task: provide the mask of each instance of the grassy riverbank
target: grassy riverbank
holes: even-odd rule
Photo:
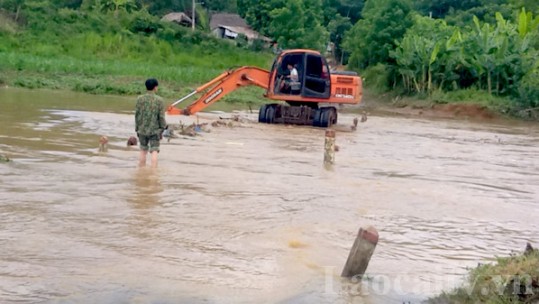
[[[92,9],[78,10],[54,7],[52,3],[42,2],[39,7],[30,7],[32,2],[22,9],[17,22],[15,17],[0,10],[0,85],[32,88],[63,89],[98,94],[137,95],[144,91],[143,81],[150,76],[160,80],[160,94],[169,99],[177,98],[212,79],[228,69],[245,65],[269,68],[274,55],[267,51],[254,51],[244,47],[237,47],[233,42],[221,40],[204,31],[193,31],[175,24],[164,22],[142,10],[130,13],[125,11],[104,13]],[[255,88],[245,88],[226,97],[224,101],[251,103],[260,100],[261,92]]]
[[[442,117],[466,117],[491,118],[497,116],[517,118],[527,120],[539,120],[539,108],[524,108],[511,97],[507,96],[497,96],[475,88],[471,88],[445,92],[440,90],[435,91],[431,94],[410,94],[396,88],[391,90],[384,85],[380,79],[367,72],[364,83],[365,99],[369,108],[381,108],[392,109],[392,112],[414,115],[422,115]]]
[[[0,63],[0,85],[20,87],[33,89],[40,88],[70,90],[96,94],[137,95],[144,91],[143,81],[148,77],[155,77],[160,80],[160,94],[168,98],[175,98],[183,95],[227,70],[226,63],[213,63],[216,59],[205,55],[207,64],[202,65],[182,64],[178,65],[168,64],[164,62],[141,62],[141,60],[92,58],[77,58],[66,55],[60,55],[53,57],[25,53],[5,52],[0,52],[0,57],[4,59]],[[230,95],[225,100],[229,102],[241,102],[248,103],[255,102],[260,99],[260,91],[255,88],[245,88]],[[265,55],[247,61],[254,65],[263,66],[269,56]],[[237,66],[240,60],[229,60],[227,62],[231,66]]]
[[[469,276],[464,286],[434,298],[427,300],[428,304],[476,303],[494,303],[498,304],[521,303],[539,303],[539,251],[535,250],[524,254],[515,255],[508,257],[498,258],[495,264],[488,264],[480,265],[469,272]]]

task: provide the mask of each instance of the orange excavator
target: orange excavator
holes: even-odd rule
[[[275,103],[262,105],[259,111],[258,121],[262,123],[281,123],[301,125],[312,125],[318,127],[329,127],[337,122],[337,108],[333,105],[344,104],[358,104],[362,97],[362,80],[355,72],[342,72],[330,71],[324,57],[318,51],[299,49],[282,51],[274,61],[270,71],[255,67],[246,66],[227,71],[170,105],[167,110],[168,115],[191,115],[203,110],[237,88],[254,85],[265,89],[264,97],[276,101],[281,101],[285,103]],[[184,109],[175,108],[178,104],[199,93],[203,93],[198,99]],[[320,108],[319,104],[330,104]]]

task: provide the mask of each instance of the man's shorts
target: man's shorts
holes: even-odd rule
[[[139,134],[139,137],[140,147],[142,150],[151,152],[155,151],[159,152],[160,140],[159,135],[156,134],[152,135],[143,135]]]

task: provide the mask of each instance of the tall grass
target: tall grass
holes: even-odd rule
[[[200,85],[207,82],[222,73],[223,69],[216,68],[209,66],[182,65],[175,66],[162,63],[149,63],[133,60],[104,59],[94,58],[82,59],[65,56],[47,57],[47,56],[8,52],[0,52],[0,84],[30,88],[39,88],[62,89],[80,91],[95,94],[108,94],[131,95],[141,94],[144,90],[143,81],[149,77],[154,77],[160,80],[160,94],[166,97],[175,98],[193,90]],[[256,103],[261,100],[261,92],[255,88],[250,88],[237,91],[225,97],[224,101],[231,102]]]
[[[537,303],[539,300],[539,251],[536,249],[525,254],[514,255],[509,257],[498,258],[496,264],[485,264],[470,270],[468,278],[463,287],[458,288],[450,292],[446,292],[439,296],[428,300],[427,303],[432,304],[463,303],[492,303],[500,304],[523,303]]]

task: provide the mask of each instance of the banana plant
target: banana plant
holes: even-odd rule
[[[440,50],[441,42],[436,42],[434,47],[431,52],[428,67],[428,85],[427,89],[430,95],[431,92],[432,94],[432,66],[436,61],[438,59],[438,55]]]
[[[450,38],[451,29],[442,21],[424,17],[416,17],[414,21],[414,25],[408,30],[402,40],[398,42],[396,50],[392,53],[392,57],[396,60],[398,66],[397,70],[403,79],[403,82],[418,93],[431,93],[436,83],[433,75],[440,75],[440,70],[444,65],[443,63],[437,64],[445,48],[446,40]]]

